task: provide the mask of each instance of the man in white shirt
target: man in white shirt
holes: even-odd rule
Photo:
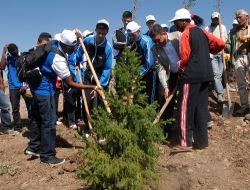
[[[213,55],[210,54],[211,61],[213,69],[214,76],[215,88],[217,94],[218,100],[218,102],[223,102],[224,100],[224,89],[222,83],[223,64],[223,61],[222,52],[217,53],[219,54]],[[225,26],[221,24],[221,34],[220,36],[219,21],[220,14],[217,12],[213,12],[211,16],[211,24],[205,28],[205,30],[217,37],[220,38],[222,38],[225,43],[227,39],[227,31]]]

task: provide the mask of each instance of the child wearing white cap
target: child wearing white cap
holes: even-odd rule
[[[224,100],[224,89],[222,83],[223,62],[222,52],[217,53],[219,54],[213,55],[211,54],[210,56],[212,60],[211,61],[213,69],[214,77],[214,84],[215,90],[217,94],[217,101],[219,102],[223,102]],[[222,38],[225,43],[227,39],[227,32],[226,28],[222,23],[221,26],[221,30],[220,32],[219,20],[220,14],[217,12],[213,12],[211,16],[211,24],[204,29],[218,38]],[[222,35],[222,36],[219,35],[223,34]]]
[[[154,15],[150,15],[146,16],[146,24],[148,28],[148,31],[144,34],[148,36],[149,36],[149,31],[156,22],[156,19]]]
[[[143,78],[142,80],[146,82],[146,92],[148,96],[148,103],[152,103],[154,101],[155,97],[155,82],[156,72],[152,70],[152,67],[154,63],[153,56],[151,49],[153,45],[153,43],[150,37],[141,34],[140,30],[141,26],[139,25],[134,21],[133,21],[129,23],[128,24],[126,28],[128,33],[128,45],[132,46],[131,47],[131,50],[135,50],[136,51],[136,55],[141,57],[141,63],[142,65],[139,71],[142,76],[143,74]]]
[[[109,28],[109,23],[106,19],[102,19],[96,22],[95,34],[86,37],[83,41],[90,59],[92,61],[94,69],[99,80],[100,84],[103,88],[103,89],[107,89],[109,82],[110,77],[112,68],[113,67],[112,60],[113,57],[111,44],[107,40],[106,35],[108,34]],[[100,105],[100,98],[94,90],[90,89],[89,90],[85,90],[88,106],[90,108],[90,112],[92,112],[94,108]],[[97,85],[95,80],[92,72],[88,63],[84,72],[84,84],[89,85]],[[82,47],[77,50],[75,59],[73,60],[76,62],[80,62],[83,60],[84,52]],[[85,114],[84,119],[86,124],[88,124],[87,120],[87,116]],[[89,129],[89,126],[86,126],[86,130]],[[84,132],[89,132],[88,130]]]

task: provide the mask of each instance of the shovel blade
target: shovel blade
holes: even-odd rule
[[[227,104],[223,104],[222,115],[222,116],[226,118],[230,118],[232,116],[234,109],[234,104],[236,103],[232,102],[231,105]]]

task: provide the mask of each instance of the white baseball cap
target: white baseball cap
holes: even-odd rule
[[[57,35],[58,41],[59,41],[64,44],[70,46],[76,46],[77,44],[77,38],[74,32],[71,30],[64,29],[62,33],[60,35],[56,34],[55,37],[55,39]]]
[[[90,30],[85,30],[82,34],[83,38],[84,38],[88,36],[93,34],[95,32],[88,31]]]
[[[173,17],[169,22],[173,22],[177,20],[187,19],[191,20],[191,16],[190,12],[186,9],[182,8],[182,9],[177,10],[175,13],[174,19]]]
[[[213,12],[211,16],[212,20],[214,18],[219,18],[220,14],[219,12]]]
[[[167,29],[168,25],[166,24],[161,24],[162,29],[163,28],[166,27]]]
[[[149,20],[156,21],[155,17],[153,15],[149,15],[147,16],[146,17],[146,22],[151,21]]]
[[[128,23],[126,27],[126,30],[129,32],[135,33],[136,32],[139,30],[140,30],[141,26],[136,23],[135,21],[132,21]]]
[[[100,24],[104,24],[105,25],[109,28],[109,23],[106,19],[102,19],[98,21],[96,26]]]

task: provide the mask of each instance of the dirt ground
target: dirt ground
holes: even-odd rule
[[[151,189],[170,190],[245,190],[250,189],[250,123],[243,120],[243,117],[233,117],[226,119],[220,116],[219,109],[211,109],[211,113],[215,124],[209,132],[209,148],[202,150],[195,150],[191,152],[179,153],[174,155],[170,154],[171,150],[168,145],[159,145],[162,153],[158,162],[157,172],[159,175],[159,180],[152,184]],[[66,158],[66,164],[56,167],[51,167],[40,163],[39,159],[31,160],[23,152],[27,145],[28,139],[28,132],[25,126],[21,135],[12,136],[4,135],[0,135],[0,189],[7,190],[17,189],[24,190],[55,190],[59,189],[74,190],[85,189],[85,183],[81,180],[77,179],[77,169],[80,165],[81,161],[80,157],[81,151],[84,147],[76,137],[78,132],[67,128],[63,125],[59,125],[57,129],[57,156]],[[22,102],[21,114],[22,118],[26,118],[27,114]],[[210,99],[210,104],[217,107],[212,99]],[[236,93],[234,93],[233,101],[237,101]]]

